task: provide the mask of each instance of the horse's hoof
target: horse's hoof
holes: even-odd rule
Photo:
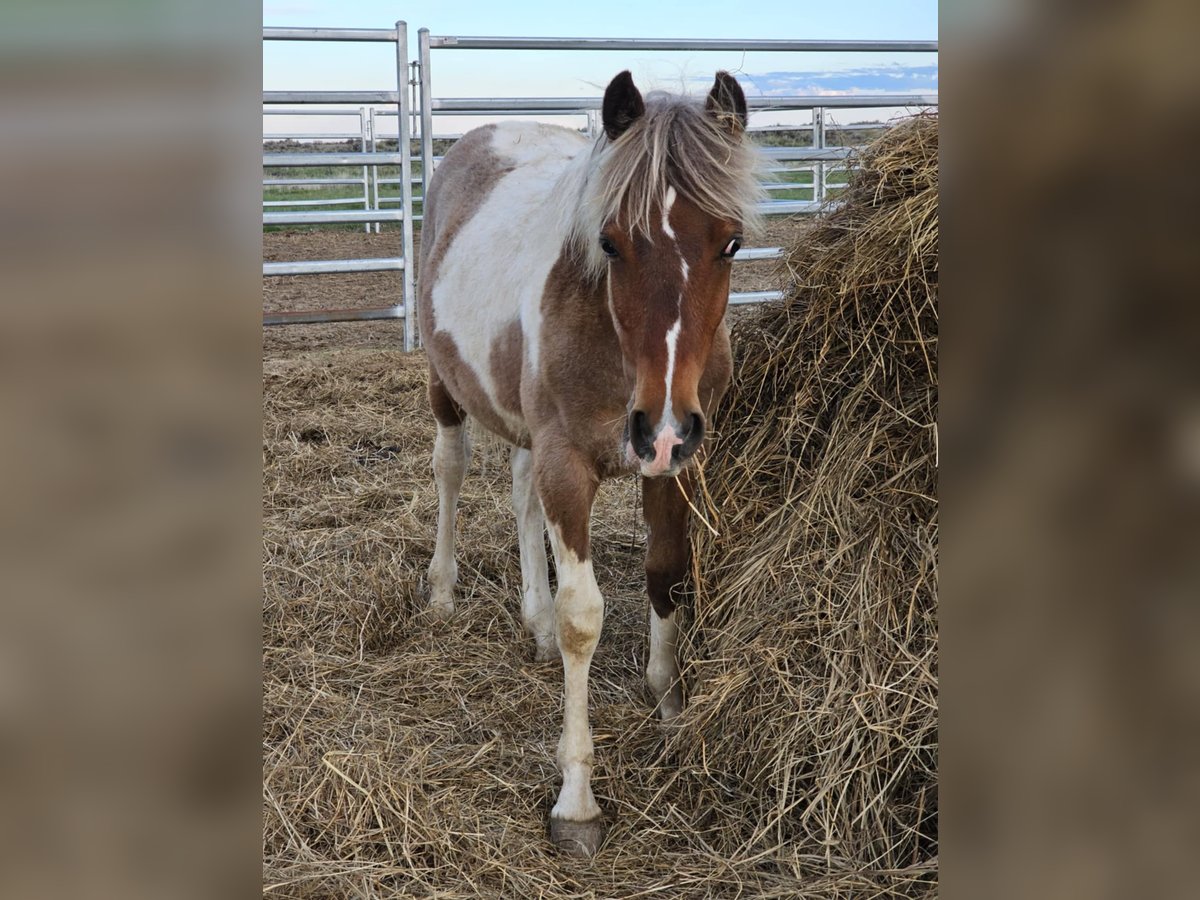
[[[655,709],[662,722],[670,722],[681,714],[684,708],[683,693],[680,685],[677,680],[662,696],[658,695],[654,688],[644,682],[643,689],[644,695],[648,704]]]
[[[547,663],[559,658],[560,654],[556,645],[552,640],[548,643],[537,642],[535,650],[534,657],[536,663]]]
[[[432,616],[436,619],[441,621],[445,621],[451,618],[454,612],[455,607],[452,599],[448,601],[436,602],[438,601],[431,602],[428,608]]]
[[[557,847],[571,855],[580,857],[593,856],[598,852],[606,831],[603,819],[599,817],[589,821],[577,822],[550,817],[550,839]]]
[[[682,693],[676,690],[671,692],[660,701],[658,710],[661,721],[666,722],[670,722],[679,716],[683,710],[683,704]]]

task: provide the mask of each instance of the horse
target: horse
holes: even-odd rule
[[[564,724],[556,756],[563,782],[550,816],[550,839],[571,853],[593,855],[603,839],[604,823],[590,784],[594,758],[588,716],[588,669],[600,635],[605,606],[590,557],[590,512],[601,480],[641,472],[647,534],[646,583],[651,611],[646,683],[662,720],[672,720],[684,706],[677,660],[677,609],[689,571],[688,516],[695,481],[690,466],[732,375],[731,350],[725,321],[732,261],[756,216],[758,159],[746,135],[747,105],[737,80],[722,70],[704,100],[655,92],[643,97],[626,70],[608,84],[602,102],[603,132],[593,142],[578,131],[537,123],[491,124],[472,130],[453,145],[433,175],[424,206],[417,313],[429,367],[429,401],[436,424],[433,465],[439,499],[435,549],[428,569],[429,605],[438,617],[454,613],[455,510],[470,455],[467,416],[512,445],[511,469],[522,578],[522,618],[540,662],[561,654],[564,676]],[[557,574],[557,593],[551,599],[544,536],[548,532]]]

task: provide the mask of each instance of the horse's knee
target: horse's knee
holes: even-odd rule
[[[597,590],[577,596],[572,590],[569,597],[560,597],[555,606],[557,638],[560,650],[564,653],[574,655],[588,655],[593,652],[598,642],[602,626],[603,614],[603,602]],[[560,588],[560,595],[564,592]]]
[[[463,425],[439,427],[436,436],[432,463],[435,476],[438,480],[447,479],[460,484],[465,474],[469,452],[468,439]]]
[[[603,618],[603,598],[595,582],[590,561],[569,560],[559,573],[559,588],[555,603],[555,616],[557,637],[560,650],[564,654],[588,656],[593,652],[600,636]]]

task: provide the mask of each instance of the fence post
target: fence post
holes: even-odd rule
[[[402,248],[401,252],[405,262],[402,272],[402,299],[405,322],[404,345],[406,352],[418,347],[414,284],[413,221],[411,194],[411,182],[412,174],[409,117],[407,23],[402,20],[396,22],[396,69],[399,125],[398,130],[401,167]]]
[[[376,133],[377,129],[376,116],[376,108],[371,106],[368,113],[368,128],[370,152],[373,153],[377,152],[377,142]],[[371,174],[372,182],[372,208],[377,211],[381,208],[379,200],[379,167],[371,167],[375,170]],[[379,234],[381,230],[381,223],[377,222],[373,224],[374,233]]]
[[[817,150],[826,148],[825,113],[824,107],[813,108],[813,145]],[[826,167],[824,162],[817,162],[814,171],[814,185],[813,200],[819,203],[824,202],[826,194]]]
[[[370,211],[369,174],[369,167],[364,165],[362,169],[362,194],[364,211]],[[366,110],[363,106],[359,108],[360,129],[360,151],[366,153],[368,140],[366,118]],[[370,235],[372,228],[371,223],[364,223],[364,231]]]
[[[431,176],[434,170],[433,133],[429,28],[421,28],[418,33],[418,56],[420,88],[420,101],[422,180],[422,211],[424,214],[424,199],[427,193]]]

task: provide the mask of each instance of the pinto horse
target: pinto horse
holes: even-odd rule
[[[688,514],[692,485],[687,466],[701,444],[710,415],[729,384],[732,367],[725,313],[733,258],[759,199],[756,156],[746,136],[746,100],[735,78],[719,71],[705,102],[659,94],[642,97],[627,70],[609,83],[602,104],[603,134],[593,143],[575,131],[530,122],[483,126],[466,134],[446,153],[425,198],[417,310],[429,363],[429,396],[437,427],[433,464],[439,496],[437,541],[428,574],[432,609],[444,617],[454,612],[456,506],[470,451],[464,420],[468,415],[512,445],[513,504],[517,519],[523,587],[522,616],[540,661],[562,653],[566,712],[557,757],[564,783],[551,813],[550,838],[575,853],[594,854],[603,836],[602,818],[590,785],[594,753],[588,719],[588,671],[605,613],[590,554],[589,518],[600,481],[640,470],[649,542],[645,566],[650,606],[650,650],[645,679],[662,718],[668,721],[683,709],[676,650],[678,628],[675,605],[689,569]],[[552,601],[543,534],[548,530],[557,573],[557,592]]]

